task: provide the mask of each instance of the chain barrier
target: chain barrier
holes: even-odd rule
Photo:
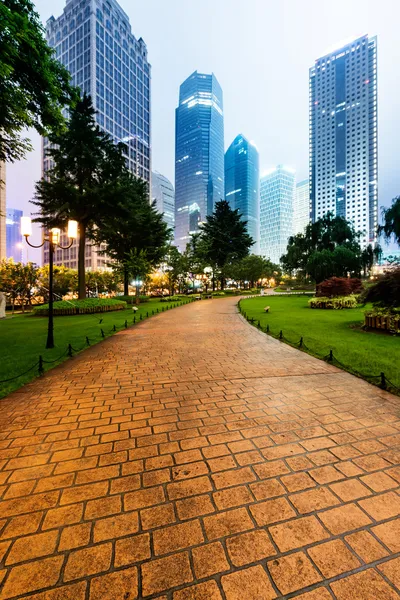
[[[13,377],[2,380],[0,380],[0,384],[11,382],[27,374],[36,368],[38,368],[38,374],[41,375],[44,373],[44,364],[53,364],[61,360],[65,356],[72,357],[74,353],[78,353],[91,345],[91,343],[96,341],[86,336],[86,343],[82,348],[78,349],[75,348],[69,343],[66,350],[57,358],[53,360],[46,360],[40,355],[38,361],[27,370]],[[174,308],[188,304],[192,302],[192,298],[184,301],[179,304],[172,304],[166,307],[166,309]],[[117,326],[114,324],[112,329],[109,333],[111,334],[117,332]],[[101,327],[100,332],[101,338],[105,338],[107,336]],[[121,328],[127,329],[129,325],[126,319]],[[159,314],[159,309],[157,306],[157,314],[152,309],[152,315]],[[136,316],[135,314],[131,323],[136,324]],[[143,321],[143,316],[140,312],[140,321]],[[147,310],[145,319],[149,317],[149,313]],[[100,325],[104,319],[100,319],[99,323]],[[162,307],[162,311],[164,312],[164,307]]]
[[[259,319],[257,322],[257,328],[274,338],[287,343],[293,347],[297,347],[307,351],[317,357],[329,363],[338,365],[344,370],[352,373],[363,379],[377,381],[376,385],[384,390],[391,390],[400,395],[400,387],[394,384],[387,378],[384,372],[382,372],[378,375],[366,374],[360,372],[352,367],[350,367],[338,360],[331,349],[327,355],[318,357],[317,353],[306,345],[302,336],[298,342],[294,342],[290,340],[283,335],[283,330],[280,330],[278,334],[271,332],[269,325],[268,323],[264,332]],[[242,310],[240,302],[238,304],[240,314],[250,323],[255,326],[256,319],[253,317],[248,317],[246,313]]]

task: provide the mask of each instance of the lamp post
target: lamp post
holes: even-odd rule
[[[138,304],[139,304],[139,293],[140,289],[143,284],[143,281],[138,279],[134,279],[136,280],[132,281],[132,285],[134,285],[136,290],[135,303]]]
[[[60,243],[61,232],[59,228],[52,228],[48,233],[43,236],[43,242],[39,245],[34,245],[30,243],[28,238],[32,235],[32,225],[30,217],[21,217],[21,233],[25,238],[28,245],[34,248],[41,248],[47,241],[49,244],[49,314],[47,340],[46,345],[46,349],[54,348],[53,298],[53,272],[54,252],[56,247],[66,250],[72,246],[73,241],[77,238],[78,224],[76,221],[68,221],[68,227],[67,234],[71,241],[68,246],[62,246]]]
[[[212,267],[209,266],[204,268],[204,273],[206,277],[206,295],[208,292],[208,288],[209,278],[211,274],[212,276],[213,271]]]

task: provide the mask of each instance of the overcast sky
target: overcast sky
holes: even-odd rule
[[[145,40],[152,69],[152,144],[153,170],[158,170],[174,182],[174,155],[175,109],[178,99],[179,84],[196,69],[206,73],[214,72],[222,87],[224,96],[225,144],[226,149],[237,134],[242,133],[255,142],[259,150],[261,171],[280,163],[296,168],[298,181],[308,176],[308,70],[317,58],[348,40],[367,33],[378,37],[379,205],[388,205],[393,197],[400,194],[399,141],[400,136],[399,81],[400,49],[398,27],[400,15],[400,1],[393,0],[200,0],[120,0],[120,4],[130,18],[133,34]],[[9,206],[29,211],[34,182],[41,177],[40,138],[32,133],[35,150],[22,162],[9,166],[7,174],[7,202]],[[36,7],[44,23],[52,15],[58,17],[63,11],[65,0],[36,0]]]

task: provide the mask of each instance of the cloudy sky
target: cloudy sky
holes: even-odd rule
[[[308,70],[317,58],[348,40],[367,33],[378,37],[379,175],[379,205],[388,205],[393,197],[400,194],[399,141],[400,134],[399,83],[400,45],[398,39],[400,3],[395,0],[229,0],[120,0],[120,4],[129,16],[134,36],[145,39],[152,68],[152,137],[153,167],[174,181],[174,110],[177,104],[179,84],[195,70],[215,73],[224,91],[225,147],[241,132],[255,142],[259,150],[261,170],[282,163],[295,168],[300,181],[308,176]],[[40,140],[33,132],[32,137],[35,150],[22,162],[9,166],[7,176],[7,201],[9,206],[29,211],[34,182],[41,177]],[[44,23],[52,15],[58,17],[63,11],[65,0],[36,0],[36,7]]]

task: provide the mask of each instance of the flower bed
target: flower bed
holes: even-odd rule
[[[369,312],[365,313],[364,324],[364,328],[369,329],[376,329],[382,331],[387,331],[396,334],[400,334],[400,316],[399,312],[391,312],[385,311],[374,310]]]
[[[335,310],[347,308],[357,308],[357,298],[353,295],[348,296],[338,297],[331,298],[325,297],[316,297],[309,300],[308,303],[310,308],[323,309],[335,309]]]
[[[115,299],[105,299],[90,298],[83,300],[59,301],[53,303],[54,315],[59,316],[94,313],[122,310],[127,308],[127,303],[123,301]],[[33,308],[33,314],[36,316],[48,316],[49,312],[49,304]]]

